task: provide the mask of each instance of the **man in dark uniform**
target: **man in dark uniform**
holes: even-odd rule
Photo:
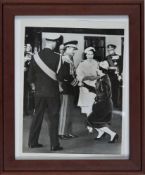
[[[117,54],[116,55],[115,48],[116,50],[116,45],[112,44],[108,44],[110,45],[107,45],[107,50],[109,54],[106,58],[107,62],[108,60],[109,65],[109,69],[108,73],[111,81],[112,93],[112,97],[113,103],[115,107],[118,107],[119,102],[118,101],[120,86],[122,82],[122,78],[123,62],[122,57]]]
[[[51,151],[63,150],[59,143],[58,132],[59,114],[60,104],[59,87],[58,82],[55,76],[55,75],[59,68],[61,64],[60,54],[54,52],[55,46],[56,48],[57,39],[61,36],[57,34],[48,34],[48,36],[46,36],[46,45],[44,49],[35,55],[30,64],[29,73],[29,81],[32,88],[35,92],[35,110],[30,129],[29,138],[29,142],[28,144],[30,148],[42,147],[43,145],[38,142],[40,132],[44,114],[45,110],[46,108],[47,110],[50,127],[49,125],[49,128]]]
[[[62,90],[63,88],[62,95],[62,100],[60,112],[59,131],[59,135],[61,139],[66,139],[78,137],[72,133],[72,122],[73,118],[72,117],[72,113],[74,106],[75,97],[79,90],[78,85],[79,82],[78,81],[76,77],[76,69],[75,69],[73,57],[77,48],[78,41],[74,40],[72,41],[71,41],[64,43],[64,53],[62,57],[62,61],[63,63],[59,71],[58,70],[58,75],[57,75],[59,80],[62,84]]]

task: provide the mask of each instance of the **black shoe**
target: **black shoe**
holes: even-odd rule
[[[101,137],[99,138],[95,138],[93,139],[97,141],[101,141],[105,138]]]
[[[98,140],[98,141],[106,138],[107,134],[105,133],[99,138],[94,138],[94,140]]]
[[[53,146],[55,147],[51,146],[51,151],[56,151],[63,150],[63,147],[59,146]]]
[[[119,136],[120,135],[116,134],[113,139],[108,142],[109,143],[116,143],[114,142],[118,141],[119,137]]]
[[[29,145],[29,148],[39,148],[43,147],[43,145],[38,143],[38,144]]]
[[[59,135],[59,138],[63,140],[68,140],[70,138],[66,135]]]
[[[73,134],[72,134],[65,135],[69,138],[77,138],[78,136]]]

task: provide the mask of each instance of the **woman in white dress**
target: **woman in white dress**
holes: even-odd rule
[[[95,96],[95,94],[91,92],[86,88],[82,86],[81,87],[81,82],[83,85],[83,81],[84,82],[89,85],[95,87],[96,77],[97,79],[97,73],[96,73],[99,68],[99,66],[98,62],[94,59],[95,49],[92,47],[87,47],[84,52],[86,55],[86,57],[87,59],[81,62],[78,67],[76,71],[77,75],[77,79],[79,80],[80,84],[80,91],[78,103],[78,106],[81,107],[81,112],[86,114],[88,116],[92,111],[92,107],[94,102]]]

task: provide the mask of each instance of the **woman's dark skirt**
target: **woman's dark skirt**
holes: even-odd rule
[[[96,126],[96,128],[100,128],[106,125],[106,124],[110,124],[110,122],[112,118],[112,112],[113,106],[112,99],[109,98],[109,99],[103,101],[97,102],[94,103],[92,109],[92,113],[89,115],[88,120],[88,125],[89,125],[95,128]]]

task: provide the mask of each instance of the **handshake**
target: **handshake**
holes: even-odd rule
[[[83,79],[83,81],[89,80],[92,81],[96,80],[98,76],[96,75],[97,76],[91,75],[89,76],[85,76]]]
[[[83,81],[80,81],[78,85],[82,87],[84,86],[84,81],[88,80],[92,81],[97,80],[98,76],[96,75],[97,76],[91,75],[87,76],[86,76],[81,80]]]

